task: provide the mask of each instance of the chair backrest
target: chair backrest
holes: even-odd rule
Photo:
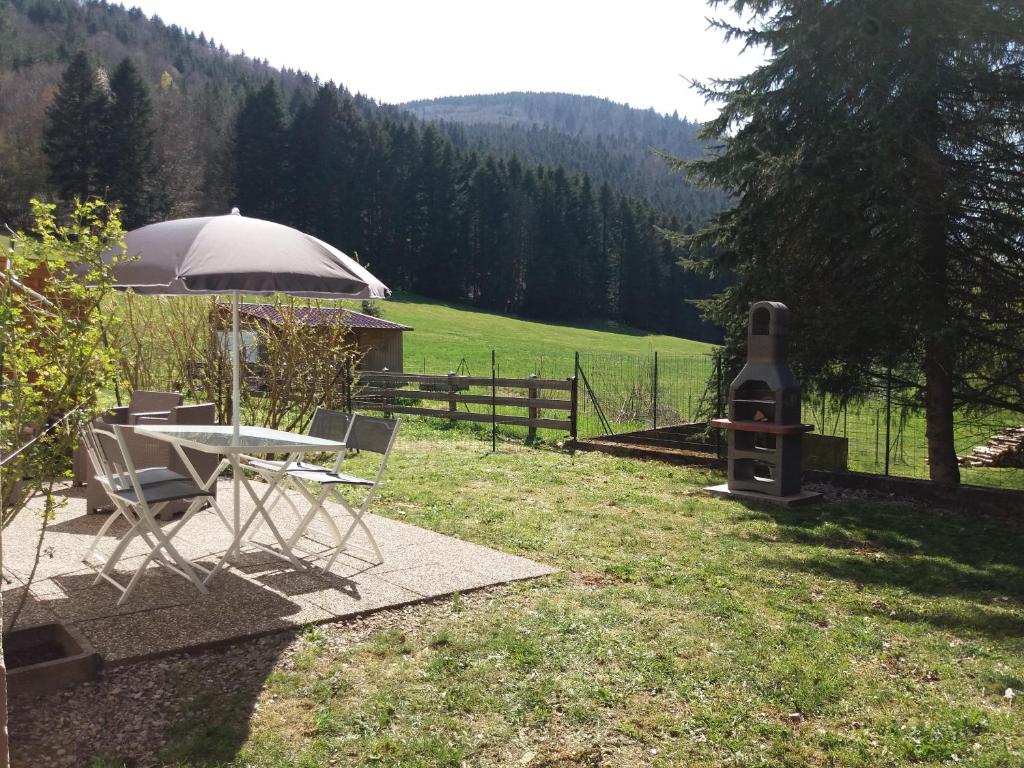
[[[173,425],[212,425],[216,419],[215,403],[202,403],[198,404],[177,406],[171,410],[167,423]]]
[[[128,482],[126,474],[128,469],[123,452],[115,434],[105,429],[96,428],[92,423],[86,423],[81,430],[81,436],[94,468],[102,477],[108,487],[113,490],[121,490],[127,487]]]
[[[349,433],[349,429],[352,422],[352,416],[346,412],[317,407],[311,419],[308,431],[309,436],[328,440],[345,441]]]
[[[391,419],[354,415],[353,422],[346,441],[346,447],[351,450],[368,451],[386,455],[390,450],[397,433],[400,421],[396,419]]]
[[[183,403],[183,397],[182,393],[154,391],[134,390],[129,406],[129,413],[160,411],[169,411]]]

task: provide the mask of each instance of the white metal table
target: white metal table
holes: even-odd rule
[[[301,570],[304,566],[272,520],[266,505],[291,466],[307,453],[335,453],[345,450],[345,443],[261,427],[240,426],[236,435],[233,426],[207,425],[147,425],[135,426],[135,433],[171,443],[193,480],[205,489],[210,489],[220,475],[230,466],[233,470],[233,513],[231,517],[226,516],[214,496],[210,502],[220,519],[232,534],[232,543],[203,582],[208,582],[240,548],[247,532],[257,517],[261,517],[281,548],[280,556]],[[283,454],[287,457],[277,472],[261,473],[269,482],[267,489],[260,494],[241,470],[241,456],[246,455]],[[200,477],[185,453],[185,449],[224,456],[208,479]],[[256,507],[243,522],[241,513],[240,495],[243,485]]]

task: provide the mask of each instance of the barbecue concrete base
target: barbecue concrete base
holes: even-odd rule
[[[350,555],[340,556],[329,572],[323,574],[317,566],[300,572],[277,557],[257,549],[244,550],[234,566],[217,575],[204,595],[183,579],[151,565],[130,598],[120,607],[116,605],[120,592],[105,582],[94,586],[95,573],[79,561],[107,515],[86,515],[83,489],[69,487],[63,491],[68,501],[48,524],[40,560],[17,626],[22,627],[54,621],[71,626],[91,644],[106,664],[124,663],[183,651],[203,649],[310,624],[342,620],[460,592],[554,573],[555,568],[376,515],[366,516],[385,557],[379,566]],[[4,629],[10,628],[10,611],[19,601],[32,568],[40,527],[40,515],[28,508],[4,531]],[[212,566],[231,538],[212,511],[197,513],[174,542],[186,557]],[[324,531],[314,531],[304,545],[313,552],[326,549],[330,540]],[[127,580],[132,565],[145,555],[142,545],[129,549],[120,575]],[[223,508],[230,509],[231,485],[222,481],[217,495]],[[115,525],[104,543],[111,548],[122,530]],[[341,520],[341,508],[327,505],[336,518]]]
[[[820,493],[808,491],[802,491],[798,494],[780,497],[752,491],[729,489],[727,484],[706,487],[705,491],[717,496],[743,501],[761,502],[785,506],[793,506],[813,503],[822,497]]]

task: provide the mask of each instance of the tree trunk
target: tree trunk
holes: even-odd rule
[[[911,177],[911,198],[919,216],[922,272],[920,319],[924,345],[923,371],[925,380],[926,431],[930,479],[937,482],[955,485],[961,481],[954,443],[954,365],[957,358],[954,308],[950,302],[949,252],[947,238],[949,222],[955,214],[949,207],[951,196],[946,194],[952,173],[942,152],[943,120],[939,110],[940,96],[939,74],[943,55],[941,43],[922,24],[922,29],[913,30],[910,38],[914,74],[913,89],[917,103],[910,140],[909,165]],[[929,6],[927,0],[915,0],[917,13],[926,14]]]
[[[0,634],[0,768],[9,768],[9,743],[8,720],[7,689],[7,676],[3,653],[3,645],[2,634]],[[4,615],[4,610],[2,594],[0,594],[0,626]],[[0,552],[0,572],[2,572],[2,552]],[[2,549],[2,534],[0,534],[0,549]]]
[[[926,390],[925,398],[926,410],[926,431],[930,480],[948,484],[960,484],[960,473],[954,443],[952,354],[948,343],[940,336],[926,342],[924,367]]]

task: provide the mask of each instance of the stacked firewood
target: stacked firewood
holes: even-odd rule
[[[1024,467],[1024,425],[1005,429],[988,440],[985,444],[974,447],[969,455],[960,457],[959,462],[962,466],[975,467]]]

